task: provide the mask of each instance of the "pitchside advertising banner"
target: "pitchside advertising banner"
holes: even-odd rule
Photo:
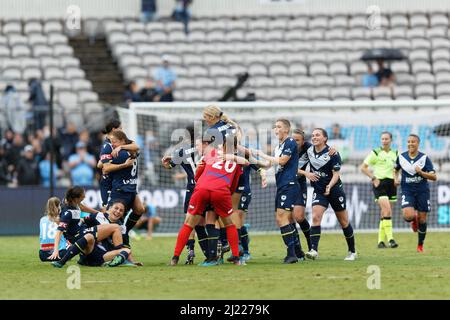
[[[39,219],[44,213],[45,204],[48,197],[48,189],[38,187],[11,189],[5,188],[0,190],[0,210],[1,214],[0,235],[39,235]],[[142,200],[155,206],[158,214],[162,219],[162,223],[156,232],[163,233],[176,233],[184,220],[183,206],[184,198],[184,189],[149,189],[141,190],[139,194]],[[379,216],[379,208],[374,201],[370,184],[356,183],[343,183],[347,198],[347,207],[349,218],[355,229],[364,230],[378,230]],[[275,185],[270,185],[263,190],[258,186],[253,187],[252,202],[247,216],[247,220],[252,231],[277,231],[274,216],[274,207]],[[428,224],[430,228],[450,228],[450,182],[431,183],[431,196],[432,210],[428,217]],[[85,205],[98,208],[100,204],[100,195],[98,190],[86,188]],[[322,228],[330,230],[341,230],[333,212],[329,209],[322,222]],[[400,201],[395,204],[393,223],[395,228],[406,228],[410,227],[401,218]],[[312,189],[308,188],[307,218],[311,218],[311,207]],[[65,189],[57,189],[56,195],[62,198],[64,194]]]

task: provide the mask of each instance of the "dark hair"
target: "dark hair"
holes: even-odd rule
[[[277,122],[282,122],[284,126],[285,125],[290,131],[291,125],[290,121],[284,118],[280,118],[275,121]]]
[[[116,131],[112,131],[110,134],[112,138],[113,137],[119,140],[123,141],[128,142],[130,141],[127,136],[123,131],[117,130]]]
[[[302,129],[298,129],[298,128],[294,130],[293,133],[293,134],[297,134],[303,136],[301,137],[305,138],[305,134],[303,130]]]
[[[65,198],[65,202],[68,204],[73,204],[74,200],[80,198],[85,192],[84,188],[83,188],[79,186],[73,186],[66,191]]]
[[[121,125],[121,121],[118,119],[112,119],[107,123],[105,127],[102,131],[103,134],[108,134],[114,129],[116,129],[120,127]]]
[[[113,201],[110,207],[114,206],[115,204],[119,204],[118,203],[123,205],[126,211],[127,207],[126,202],[124,200],[120,199],[117,199]]]
[[[409,134],[408,137],[415,137],[418,141],[420,144],[420,140],[421,141],[419,136],[416,134]]]
[[[328,140],[328,134],[326,130],[322,128],[314,128],[312,131],[318,130],[322,132],[322,134],[326,139],[326,143]]]
[[[381,134],[381,136],[385,134],[389,135],[391,140],[392,140],[393,136],[391,132],[387,131],[383,131]]]

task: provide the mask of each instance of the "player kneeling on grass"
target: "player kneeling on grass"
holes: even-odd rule
[[[414,134],[409,134],[407,142],[408,150],[400,155],[397,159],[395,170],[395,181],[396,185],[400,184],[398,177],[399,170],[401,171],[402,209],[405,221],[410,222],[414,232],[418,232],[418,241],[417,252],[423,253],[423,244],[426,236],[427,226],[427,213],[431,211],[430,200],[430,190],[428,180],[436,181],[437,177],[432,162],[428,156],[419,151],[420,138]]]
[[[232,256],[227,260],[237,265],[241,264],[239,257],[239,244],[238,235],[236,227],[232,222],[230,216],[233,212],[231,198],[232,190],[235,190],[240,176],[242,172],[242,167],[233,161],[227,160],[220,154],[219,149],[222,147],[225,154],[227,149],[225,144],[218,143],[218,139],[206,141],[209,143],[205,150],[204,165],[200,165],[197,169],[196,178],[198,177],[197,183],[190,201],[184,225],[182,227],[179,232],[175,249],[170,265],[174,266],[178,263],[179,257],[183,249],[186,244],[193,229],[198,223],[207,206],[210,205],[214,208],[215,213],[220,216],[226,228],[228,240],[230,244]],[[231,137],[236,145],[237,141],[235,137]],[[209,257],[212,259],[217,259],[217,257]]]
[[[54,249],[53,253],[49,258],[49,260],[61,259],[58,261],[51,262],[54,267],[62,268],[70,259],[82,252],[86,254],[91,251],[96,241],[100,241],[112,237],[115,249],[120,249],[124,246],[120,226],[116,224],[101,225],[90,228],[80,222],[81,216],[80,204],[85,199],[85,191],[82,187],[74,186],[67,190],[65,197],[65,202],[60,214],[59,223],[55,237]],[[72,244],[64,256],[60,258],[58,249],[62,234]]]
[[[80,254],[79,264],[89,266],[100,266],[104,265],[109,266],[123,265],[130,266],[142,265],[133,263],[129,246],[115,250],[111,237],[95,244],[92,249]],[[128,236],[125,225],[121,221],[125,212],[125,202],[118,200],[112,204],[109,210],[105,213],[98,212],[98,213],[89,215],[89,216],[83,219],[85,224],[90,227],[93,226],[112,224],[116,224],[120,226],[125,245],[128,243]]]

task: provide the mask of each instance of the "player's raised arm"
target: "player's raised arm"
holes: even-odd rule
[[[107,163],[103,164],[103,168],[102,170],[104,174],[108,174],[115,171],[121,170],[128,167],[133,166],[135,159],[129,158],[127,158],[124,163],[118,164],[111,163]]]

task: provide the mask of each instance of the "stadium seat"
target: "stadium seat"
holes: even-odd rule
[[[415,88],[415,93],[416,99],[434,99],[435,97],[435,93],[434,86],[431,84],[417,84]]]
[[[356,87],[352,88],[352,98],[355,100],[371,100],[371,92],[370,88],[360,87]]]
[[[351,100],[350,88],[348,87],[338,87],[334,88],[331,88],[330,91],[330,95],[333,100],[338,101],[342,101]]]
[[[387,87],[376,87],[372,88],[372,94],[374,99],[377,100],[390,100],[392,99],[392,95],[391,88]]]

